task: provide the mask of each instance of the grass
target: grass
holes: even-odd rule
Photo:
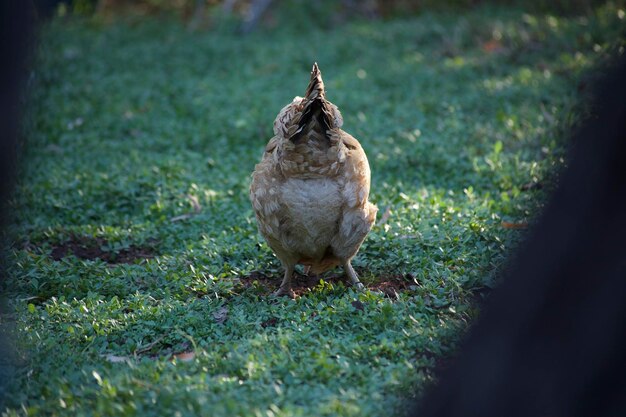
[[[478,311],[473,302],[493,284],[506,256],[525,234],[513,227],[532,221],[553,181],[552,174],[564,164],[564,133],[580,117],[579,94],[586,89],[586,74],[616,45],[625,45],[619,31],[625,14],[611,4],[586,17],[532,16],[517,10],[482,8],[461,16],[437,14],[380,22],[354,22],[335,29],[317,29],[305,21],[240,38],[226,26],[190,33],[176,22],[160,19],[106,23],[78,19],[56,20],[44,27],[29,88],[20,177],[11,205],[14,214],[9,231],[8,277],[2,290],[9,298],[9,312],[1,316],[3,327],[13,332],[14,349],[1,368],[10,381],[5,390],[3,415],[91,415],[322,416],[367,416],[400,414],[407,402],[434,380],[433,367],[449,358]],[[249,176],[260,157],[278,110],[305,89],[312,61],[320,62],[330,99],[342,109],[346,130],[361,140],[373,171],[372,199],[388,217],[372,231],[353,263],[370,288],[385,290],[359,293],[343,284],[339,271],[325,275],[320,283],[303,289],[297,301],[267,297],[280,281],[281,267],[258,233],[247,195]]]

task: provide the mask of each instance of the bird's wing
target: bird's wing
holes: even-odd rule
[[[334,254],[341,259],[350,259],[355,255],[370,229],[375,221],[377,210],[376,206],[368,202],[370,183],[370,170],[366,155],[358,141],[353,137],[343,131],[339,131],[342,142],[347,149],[344,169],[339,180],[342,185],[343,207],[343,213],[340,220],[339,229],[331,244]]]

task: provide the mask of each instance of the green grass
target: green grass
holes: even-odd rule
[[[501,224],[532,221],[552,184],[552,173],[563,165],[564,134],[580,115],[578,93],[585,88],[585,73],[601,61],[618,41],[623,12],[609,5],[587,17],[530,16],[516,10],[482,8],[462,16],[435,14],[400,20],[355,23],[322,31],[304,23],[240,38],[226,25],[193,34],[171,20],[146,20],[106,24],[93,20],[56,20],[44,28],[30,80],[20,178],[11,205],[14,214],[9,231],[9,275],[2,291],[8,295],[11,314],[2,315],[2,325],[15,333],[15,367],[5,397],[3,415],[144,415],[271,416],[375,416],[401,412],[406,402],[433,381],[434,364],[450,356],[477,313],[472,301],[483,288],[492,286],[507,254],[525,234]],[[352,290],[332,273],[296,300],[268,298],[267,294],[278,286],[282,269],[257,231],[247,194],[251,173],[271,135],[273,118],[283,105],[304,92],[312,62],[320,63],[330,98],[344,112],[344,128],[362,142],[372,168],[372,200],[390,217],[372,230],[354,263],[370,288],[386,280],[406,288],[396,296]],[[102,253],[108,261],[62,255],[72,242]],[[139,252],[147,257],[115,263]],[[273,278],[270,289],[260,273]],[[523,187],[529,183],[543,184],[541,189]]]

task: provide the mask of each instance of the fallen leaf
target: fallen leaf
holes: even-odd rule
[[[519,222],[517,223],[502,221],[501,226],[506,229],[512,229],[516,230],[525,229],[528,227],[528,222]]]
[[[216,311],[213,315],[214,318],[216,323],[221,324],[225,323],[227,321],[228,317],[228,310],[226,307],[222,307]]]
[[[186,362],[195,359],[195,352],[193,351],[189,351],[187,352],[183,352],[176,354],[173,355],[173,359],[174,358],[178,360]]]
[[[498,52],[504,49],[502,45],[498,40],[492,39],[482,44],[482,47],[483,51],[487,53],[493,53]]]

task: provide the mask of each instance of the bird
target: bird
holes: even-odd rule
[[[341,265],[353,285],[360,290],[365,289],[351,263],[375,221],[378,208],[369,199],[371,173],[367,157],[359,141],[342,129],[343,118],[337,106],[327,100],[325,88],[319,67],[315,62],[311,72],[310,81],[303,97],[297,96],[278,113],[273,125],[274,136],[267,143],[261,161],[254,168],[249,194],[259,231],[282,264],[285,277],[273,295],[295,297],[292,287],[292,278],[297,264],[304,265],[306,273],[319,274]]]

